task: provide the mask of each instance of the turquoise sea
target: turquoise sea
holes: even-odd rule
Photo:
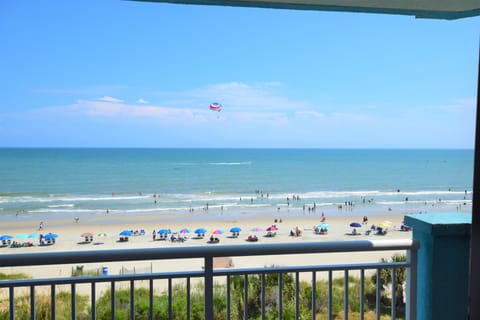
[[[334,150],[312,149],[108,149],[0,148],[0,215],[4,219],[14,218],[17,212],[23,216],[43,217],[53,215],[79,216],[93,214],[140,212],[155,214],[195,211],[199,215],[226,215],[257,211],[272,211],[284,210],[301,213],[307,208],[313,206],[328,211],[348,201],[355,206],[370,206],[375,209],[398,208],[415,211],[434,204],[455,210],[458,205],[471,204],[474,150]]]

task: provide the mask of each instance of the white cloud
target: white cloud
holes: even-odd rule
[[[39,88],[34,91],[46,94],[59,95],[96,95],[103,94],[106,92],[120,92],[128,89],[128,87],[119,85],[111,85],[107,86],[107,85],[102,86],[103,85],[93,86],[70,88]]]
[[[444,106],[425,106],[419,111],[428,114],[428,118],[417,114],[390,112],[384,106],[372,112],[361,105],[350,106],[320,105],[310,101],[298,101],[289,98],[283,87],[281,93],[275,90],[282,84],[257,84],[253,85],[237,82],[230,82],[187,91],[165,94],[162,102],[154,105],[142,99],[127,103],[118,98],[100,94],[101,98],[79,100],[70,105],[32,109],[10,115],[11,123],[28,123],[37,125],[40,132],[62,132],[89,128],[111,137],[113,143],[120,137],[142,141],[151,136],[160,136],[171,145],[202,146],[210,145],[212,136],[216,137],[215,144],[226,146],[334,146],[338,147],[361,146],[388,146],[391,141],[399,141],[399,146],[408,146],[405,128],[416,128],[408,130],[408,134],[415,136],[415,140],[418,145],[433,145],[437,146],[438,142],[427,141],[426,137],[433,136],[424,132],[443,132],[446,126],[466,127],[468,133],[462,133],[458,129],[447,138],[453,141],[462,141],[463,145],[471,140],[463,138],[472,136],[473,120],[471,125],[466,119],[472,119],[475,103],[473,99],[460,99]],[[209,104],[217,99],[224,107],[222,112],[209,111]],[[2,132],[17,132],[6,128]],[[92,136],[93,141],[99,134]],[[4,113],[0,119],[6,119]],[[78,135],[72,132],[72,137]]]
[[[141,106],[122,103],[114,103],[101,101],[85,100],[79,100],[75,105],[70,108],[71,111],[92,117],[103,117],[134,118],[142,118],[162,120],[163,119],[172,119],[179,120],[187,118],[202,118],[207,111],[203,112],[195,109],[187,108],[176,108],[160,106]]]
[[[427,106],[426,109],[430,109],[438,111],[453,112],[465,111],[469,112],[476,109],[476,100],[472,98],[466,98],[464,99],[458,99],[454,101],[451,103],[441,105],[437,105]]]
[[[115,98],[108,96],[103,96],[103,97],[98,99],[98,100],[108,102],[123,102],[123,100]]]
[[[297,117],[304,118],[316,118],[323,119],[325,118],[325,114],[322,113],[317,111],[311,110],[302,110],[295,112],[295,114]]]
[[[86,100],[79,100],[74,104],[67,106],[51,108],[44,108],[41,112],[46,116],[53,113],[74,117],[82,116],[100,118],[142,120],[155,121],[164,123],[169,122],[185,125],[196,125],[209,119],[213,119],[236,126],[278,126],[299,122],[300,127],[306,121],[320,122],[330,121],[336,123],[346,118],[350,119],[361,120],[364,116],[352,114],[348,116],[321,112],[322,107],[308,101],[301,101],[289,99],[284,93],[278,93],[274,89],[280,87],[286,87],[281,83],[271,82],[252,85],[239,82],[230,82],[228,83],[220,83],[201,88],[178,92],[163,93],[165,97],[174,97],[176,98],[163,101],[161,105],[153,105],[141,98],[133,104],[125,103],[124,100],[106,95],[101,98]],[[222,103],[224,107],[221,113],[209,111],[208,105],[214,100]]]
[[[207,106],[212,102],[221,102],[225,110],[244,112],[247,111],[252,111],[256,113],[266,112],[293,111],[299,108],[305,108],[307,109],[312,107],[310,103],[306,101],[291,100],[285,94],[277,92],[278,88],[286,87],[282,83],[276,82],[257,83],[253,85],[239,82],[230,82],[226,83],[219,83],[200,88],[177,92],[158,92],[157,94],[167,99],[163,103],[171,106],[186,105],[201,107]]]

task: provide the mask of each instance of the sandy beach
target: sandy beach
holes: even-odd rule
[[[313,228],[321,223],[322,213],[315,212],[307,215],[298,212],[255,213],[247,212],[225,215],[214,214],[210,217],[203,213],[174,213],[167,215],[138,214],[134,216],[113,214],[82,216],[77,219],[67,218],[52,218],[42,220],[44,230],[39,230],[39,221],[20,216],[17,221],[10,219],[2,224],[4,234],[12,235],[37,233],[46,234],[50,232],[58,235],[54,245],[40,245],[38,239],[11,240],[21,242],[32,241],[34,246],[14,248],[5,246],[0,248],[1,254],[18,253],[26,254],[36,252],[96,250],[112,250],[130,248],[161,248],[185,246],[247,245],[254,246],[259,243],[304,242],[318,242],[353,240],[412,239],[412,232],[400,230],[405,213],[400,212],[376,212],[368,217],[368,223],[362,223],[362,216],[373,212],[360,208],[353,213],[346,211],[334,211],[330,214],[325,214],[326,221],[329,225],[328,234],[316,234]],[[58,265],[23,267],[2,267],[0,272],[9,274],[22,272],[33,278],[70,277],[74,268],[81,267],[84,271],[102,274],[104,267],[108,268],[108,275],[157,272],[202,270],[204,259],[171,259],[173,260],[114,262],[76,265]],[[405,252],[374,251],[370,252],[263,256],[221,258],[214,262],[214,268],[242,268],[274,266],[324,265],[379,262],[382,258],[389,259],[396,253],[405,254]],[[184,234],[186,241],[180,242],[167,240],[160,240],[157,231],[164,228],[177,232],[184,228],[189,228],[193,233]],[[377,225],[386,221],[391,225],[386,235],[366,234],[373,224]],[[145,231],[144,235],[130,236],[128,242],[119,242],[119,234],[122,230]],[[223,234],[216,235],[220,242],[215,244],[208,243],[212,230],[224,230]],[[266,237],[266,229],[274,223],[278,228],[275,237]],[[205,238],[198,238],[193,232],[196,228],[207,228]],[[167,281],[158,281],[155,288],[162,292],[168,289]],[[92,233],[94,241],[86,243],[81,235],[86,232]],[[351,235],[353,228],[349,226],[353,222],[361,223],[362,227],[356,228],[358,235]],[[232,237],[231,227],[240,227],[242,231],[238,237]],[[290,232],[297,227],[302,229],[302,236],[291,236]],[[96,287],[99,294],[108,289],[108,282]],[[258,242],[246,242],[248,235],[257,235]],[[80,286],[77,290],[83,294],[89,294],[89,288]],[[316,278],[323,279],[328,278],[328,273],[321,273]],[[299,276],[303,280],[308,280],[309,274]],[[342,277],[343,273],[334,273],[333,277]],[[463,210],[467,215],[469,208],[464,206]],[[152,238],[153,229],[156,233],[156,240]],[[108,234],[104,237],[97,236],[102,233]],[[129,285],[120,283],[119,287]],[[2,295],[8,294],[4,289]],[[255,228],[262,231],[251,231]]]
[[[370,215],[368,223],[364,225],[357,209],[354,215],[344,212],[336,212],[330,215],[324,214],[329,227],[328,233],[323,235],[315,233],[314,226],[319,225],[323,216],[319,212],[306,214],[290,213],[261,214],[249,213],[222,216],[216,215],[209,219],[205,214],[181,213],[162,215],[141,214],[135,215],[106,215],[84,216],[77,219],[65,218],[54,218],[42,220],[44,229],[39,231],[39,221],[22,217],[15,220],[5,221],[2,225],[2,233],[12,235],[36,233],[40,234],[55,233],[58,237],[53,245],[40,245],[39,239],[11,239],[21,243],[29,241],[33,243],[33,247],[22,247],[18,248],[4,247],[0,248],[1,254],[60,251],[101,250],[132,248],[162,248],[176,246],[237,245],[254,245],[258,243],[329,241],[337,241],[359,239],[408,239],[412,237],[412,232],[400,231],[404,216],[402,212]],[[119,274],[122,269],[139,272],[178,270],[190,270],[202,267],[203,261],[177,261],[127,262],[85,266],[85,270],[100,269],[107,265],[110,274]],[[272,257],[232,257],[231,261],[235,267],[260,267],[273,264],[281,266],[293,263],[306,265],[320,263],[317,255],[302,255],[299,259],[289,256],[279,255]],[[390,257],[392,253],[376,252],[367,254],[363,253],[353,254],[336,254],[322,255],[321,264],[376,261]],[[35,278],[65,276],[70,276],[73,265],[14,268],[3,268],[3,272],[24,272]],[[167,240],[160,240],[157,231],[163,228],[177,232],[184,228],[190,229],[192,233],[185,233],[186,242],[172,242],[169,235]],[[391,225],[386,235],[381,236],[373,234],[365,235],[372,224],[378,224],[387,220]],[[122,230],[145,231],[143,235],[131,235],[128,242],[119,242],[119,234]],[[221,241],[217,244],[208,244],[212,230],[223,230],[224,234],[215,235]],[[266,229],[274,223],[278,228],[275,237],[266,237]],[[363,226],[356,229],[360,235],[354,236],[350,234],[354,229],[349,225],[353,222],[359,222]],[[198,228],[208,229],[203,239],[198,238],[193,231]],[[81,235],[86,232],[92,233],[94,241],[86,243]],[[238,237],[233,237],[229,229],[239,226],[242,230]],[[299,237],[289,235],[297,226],[303,230]],[[248,235],[256,235],[259,242],[246,242]],[[102,233],[108,234],[104,237],[97,236]],[[155,229],[156,241],[152,236]],[[256,227],[260,231],[252,231]]]

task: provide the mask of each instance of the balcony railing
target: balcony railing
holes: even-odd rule
[[[349,318],[349,295],[352,294],[349,284],[349,275],[359,274],[359,293],[360,319],[364,319],[365,280],[366,274],[376,274],[375,307],[375,317],[380,320],[381,310],[381,291],[380,273],[384,270],[389,270],[391,277],[391,318],[396,319],[397,286],[396,269],[407,268],[405,319],[416,319],[417,242],[412,240],[386,240],[366,241],[353,241],[262,244],[206,246],[188,246],[160,248],[56,252],[25,254],[0,254],[0,267],[38,266],[42,265],[97,263],[132,261],[153,261],[169,259],[203,259],[204,267],[180,272],[161,272],[120,275],[107,275],[0,281],[0,290],[5,290],[9,300],[8,313],[10,319],[17,319],[15,299],[17,290],[29,291],[29,317],[36,320],[36,288],[46,288],[50,296],[51,308],[49,318],[57,320],[57,309],[56,304],[57,288],[69,287],[71,298],[71,319],[77,319],[77,287],[88,285],[90,293],[90,309],[88,317],[97,320],[97,286],[108,286],[110,290],[110,319],[117,319],[116,284],[129,282],[129,319],[136,319],[135,300],[137,282],[148,289],[148,319],[155,319],[154,308],[154,291],[158,280],[167,281],[166,287],[168,302],[165,307],[168,319],[174,319],[172,291],[174,287],[174,281],[184,281],[186,300],[183,319],[192,319],[191,306],[192,281],[199,281],[203,284],[204,319],[215,319],[216,311],[214,305],[214,283],[223,279],[225,290],[225,308],[222,312],[228,320],[232,318],[232,294],[234,290],[240,291],[243,298],[243,310],[236,316],[241,319],[249,319],[249,295],[258,294],[249,290],[249,280],[254,276],[260,280],[260,314],[257,318],[266,319],[271,317],[272,311],[266,302],[266,278],[276,278],[276,309],[274,313],[278,319],[285,319],[284,310],[284,275],[291,275],[293,279],[294,296],[287,299],[294,299],[294,319],[300,319],[300,279],[308,278],[311,282],[311,319],[317,319],[317,299],[321,299],[328,304],[328,318],[332,319],[332,307],[334,275],[343,274],[343,309],[344,320]],[[240,268],[214,269],[214,257],[250,257],[270,255],[292,255],[361,252],[398,251],[406,252],[406,262],[380,262],[327,265],[289,266],[276,266],[257,268]],[[329,285],[326,296],[317,297],[317,275],[323,276]],[[232,288],[232,282],[234,278],[243,282],[243,288]]]

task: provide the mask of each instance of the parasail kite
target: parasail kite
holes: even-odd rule
[[[219,103],[215,102],[210,104],[210,110],[214,111],[218,111],[218,112],[222,111],[222,105]]]

